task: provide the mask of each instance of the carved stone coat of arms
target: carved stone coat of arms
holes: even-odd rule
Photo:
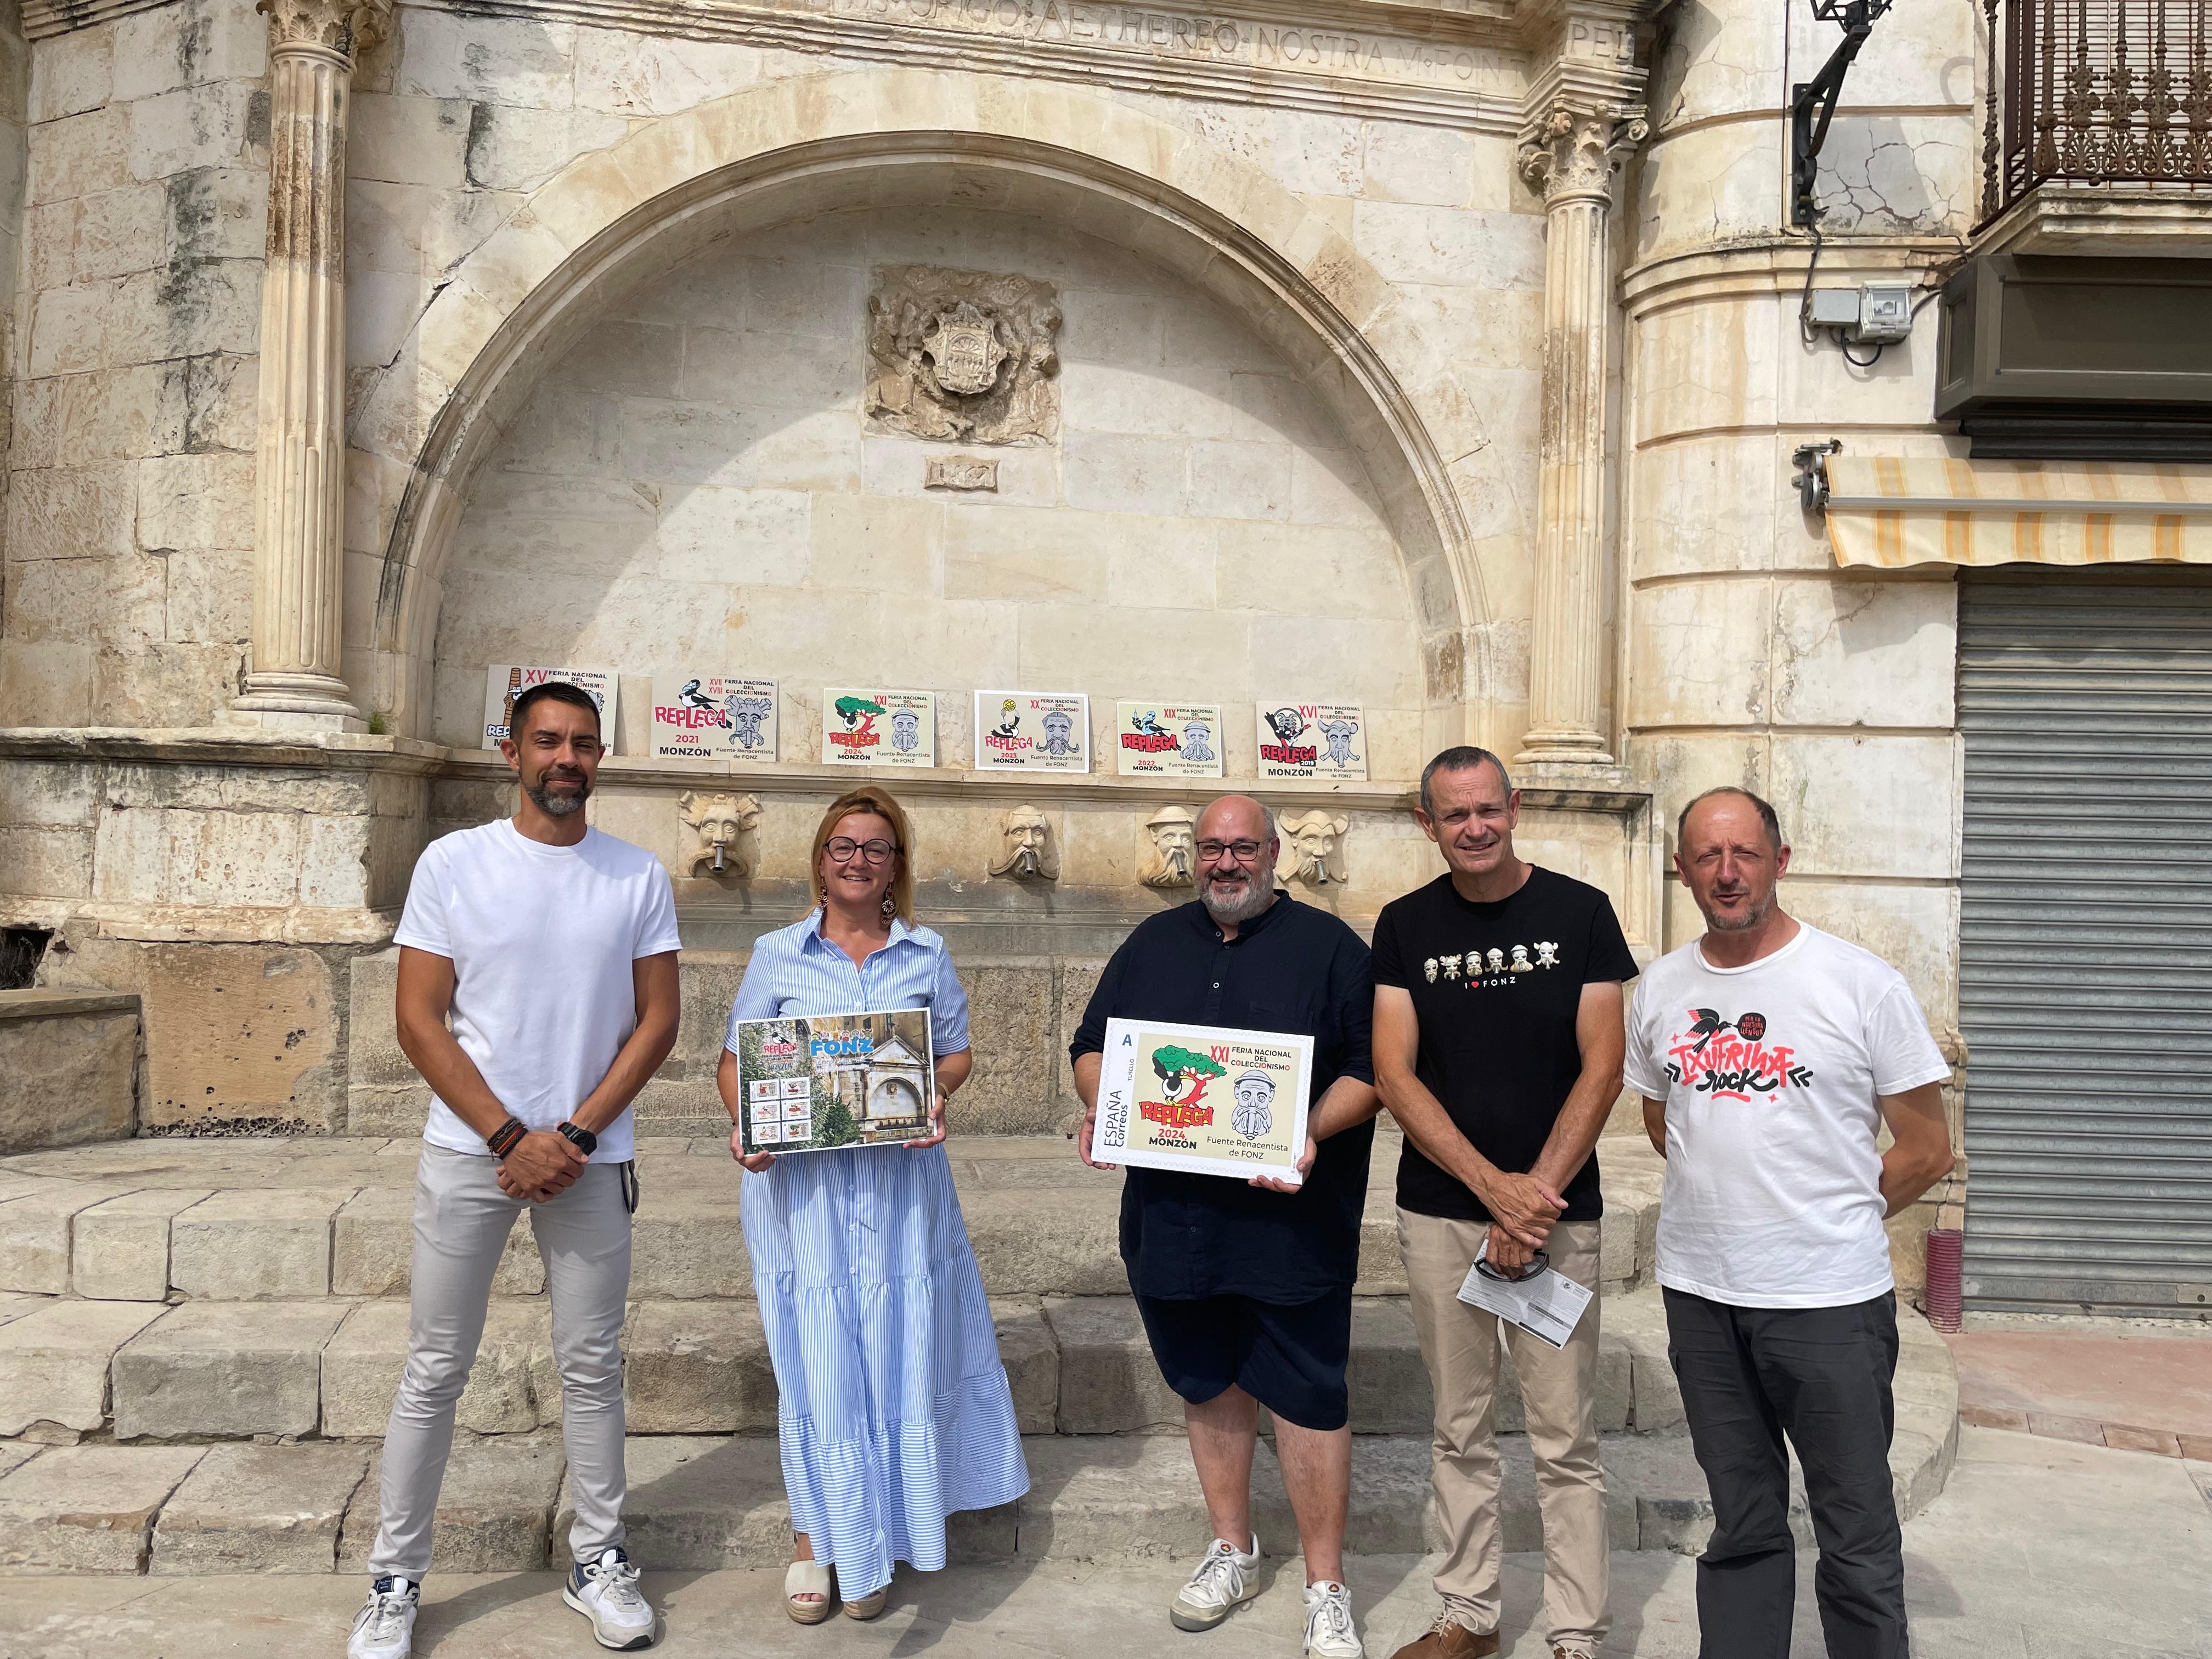
[[[878,270],[869,302],[867,415],[871,428],[926,439],[1016,446],[1049,443],[1057,437],[1059,419],[1056,337],[1061,317],[1053,285],[1022,276],[894,265]]]

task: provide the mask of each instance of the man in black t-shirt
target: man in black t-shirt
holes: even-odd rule
[[[1593,1659],[1607,1628],[1608,1538],[1594,1408],[1600,1308],[1594,1298],[1562,1351],[1458,1299],[1456,1293],[1479,1254],[1503,1272],[1523,1269],[1540,1249],[1551,1267],[1593,1291],[1597,1282],[1601,1206],[1594,1146],[1621,1087],[1625,1041],[1622,982],[1638,972],[1607,897],[1598,889],[1521,860],[1511,844],[1520,805],[1502,762],[1484,749],[1447,749],[1424,769],[1418,821],[1444,856],[1449,873],[1384,907],[1373,930],[1373,1058],[1379,1094],[1406,1133],[1398,1179],[1399,1230],[1417,1332],[1435,1393],[1432,1486],[1449,1547],[1434,1582],[1444,1605],[1429,1632],[1399,1650],[1396,1659],[1470,1659],[1499,1653],[1499,1462],[1492,1423],[1501,1324],[1518,1374],[1536,1470],[1547,1557],[1546,1613],[1554,1659]]]

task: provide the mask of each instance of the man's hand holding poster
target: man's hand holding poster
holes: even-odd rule
[[[1311,1037],[1114,1018],[1108,1022],[1091,1148],[1094,1164],[1136,1165],[1249,1180],[1262,1176],[1294,1184],[1301,1179],[1297,1166],[1305,1147],[1313,1053]]]

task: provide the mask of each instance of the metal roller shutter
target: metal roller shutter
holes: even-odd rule
[[[1966,1135],[1969,1174],[1963,1285],[1968,1306],[2178,1310],[2212,1304],[2212,583],[2199,574],[1987,574],[1961,578],[1958,714],[1965,743],[1960,975],[1960,1020],[1968,1047]]]

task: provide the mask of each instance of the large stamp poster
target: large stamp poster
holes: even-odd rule
[[[1174,704],[1145,700],[1116,702],[1115,746],[1118,775],[1127,776],[1222,777],[1222,711],[1219,705]]]
[[[1086,773],[1090,770],[1088,698],[1084,695],[979,690],[975,695],[975,768],[979,770],[1015,770]]]
[[[553,681],[566,681],[589,693],[599,705],[603,740],[606,751],[612,752],[617,745],[618,679],[615,670],[605,669],[499,665],[488,669],[483,747],[494,748],[507,736],[514,700],[530,687]]]
[[[1258,776],[1263,780],[1346,781],[1365,781],[1369,777],[1365,721],[1360,705],[1285,701],[1257,704]]]
[[[936,698],[933,693],[831,688],[823,693],[823,756],[824,763],[930,768],[936,765]]]
[[[1314,1043],[1310,1036],[1115,1019],[1108,1022],[1091,1156],[1097,1163],[1130,1164],[1248,1179],[1262,1175],[1294,1180],[1306,1138]]]
[[[658,758],[700,758],[755,763],[773,762],[778,758],[778,688],[776,681],[714,675],[687,674],[654,676],[651,755]]]
[[[928,1009],[738,1022],[738,1066],[744,1147],[747,1152],[792,1153],[854,1146],[895,1145],[928,1135],[935,1091]]]

